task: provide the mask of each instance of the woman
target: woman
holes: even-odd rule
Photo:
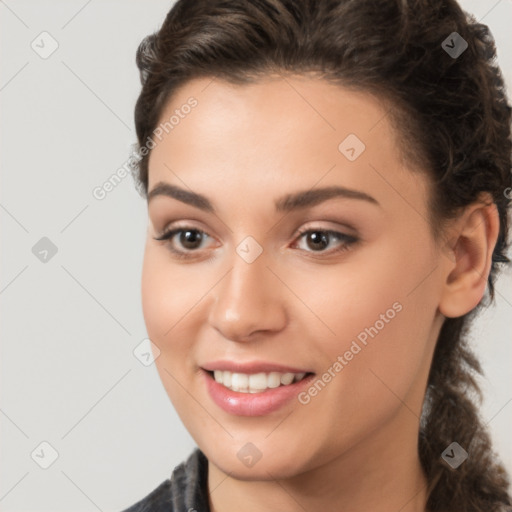
[[[486,287],[492,300],[496,275],[506,258],[511,169],[510,110],[488,28],[465,14],[454,0],[327,0],[177,1],[159,31],[143,40],[136,55],[143,86],[134,112],[138,141],[137,183],[148,204],[149,223],[142,279],[143,313],[159,373],[169,397],[199,448],[165,482],[127,511],[337,510],[354,512],[493,511],[512,510],[507,479],[473,400],[479,363],[467,345],[466,330],[484,302]]]

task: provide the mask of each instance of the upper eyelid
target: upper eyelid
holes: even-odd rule
[[[309,230],[330,231],[334,231],[349,235],[358,236],[358,231],[354,226],[337,221],[306,221],[306,227],[302,226],[294,231],[295,234],[299,234]],[[192,224],[195,220],[181,222],[191,222],[188,224],[176,224],[172,223],[166,224],[160,232],[164,234],[174,230],[182,229],[184,230],[188,229],[202,232],[213,238],[208,232],[208,230],[195,226]],[[318,225],[319,222],[328,222],[331,224],[338,224],[338,226],[333,227],[329,227]],[[339,224],[343,224],[343,226],[339,226]]]
[[[302,227],[293,235],[293,244],[295,244],[308,233],[316,231],[327,233],[340,239],[347,238],[352,240],[347,243],[352,243],[360,241],[361,239],[359,235],[347,233],[341,230],[319,226],[312,226],[308,227]],[[216,239],[206,231],[200,228],[189,225],[178,225],[164,228],[162,232],[155,240],[166,242],[172,241],[177,234],[183,231],[196,231],[214,240]],[[200,252],[199,250],[179,250],[179,252],[188,253]]]
[[[295,237],[302,235],[310,231],[319,231],[335,233],[341,234],[347,236],[358,237],[358,235],[344,232],[343,228],[336,228],[320,226],[306,226],[298,229],[295,233]],[[168,234],[172,232],[176,232],[189,230],[192,231],[197,231],[207,235],[211,238],[216,238],[211,235],[204,229],[190,225],[180,225],[174,226],[166,226],[163,230],[162,228],[159,238]],[[354,229],[347,226],[344,228],[348,231],[354,231]]]

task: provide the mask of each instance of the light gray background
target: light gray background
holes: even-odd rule
[[[135,190],[130,175],[100,202],[91,193],[127,161],[130,145],[136,141],[133,123],[133,109],[140,87],[134,56],[139,42],[147,34],[159,28],[172,1],[24,1],[0,0],[1,74],[1,159],[2,177],[0,213],[3,240],[0,291],[2,314],[0,430],[1,434],[0,511],[118,511],[146,496],[191,452],[195,444],[179,420],[163,388],[154,365],[145,367],[132,353],[146,336],[140,301],[140,280],[147,216],[145,203]],[[511,331],[512,301],[512,272],[506,273],[497,284],[497,306],[481,316],[474,334],[487,377],[482,381],[486,398],[483,410],[501,457],[512,472],[512,452],[510,430],[512,423]],[[511,47],[512,0],[465,0],[462,5],[491,27],[498,44],[499,58],[510,89],[512,82],[512,54]],[[43,60],[30,46],[42,31],[48,31],[60,46],[49,58]],[[59,250],[46,264],[35,257],[31,248],[43,237],[48,237]],[[49,459],[50,450],[39,445],[45,440],[58,451],[58,459],[46,470],[37,465]]]

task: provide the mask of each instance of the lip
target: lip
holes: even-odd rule
[[[271,389],[269,388],[262,392],[258,393],[249,393],[235,392],[216,382],[210,373],[209,374],[205,367],[202,371],[208,393],[215,404],[229,414],[241,416],[263,416],[271,413],[283,407],[295,398],[304,388],[308,386],[314,374],[307,375],[304,379],[286,386],[282,386]],[[286,371],[273,369],[260,371],[277,371],[284,372]],[[242,373],[249,373],[246,368],[246,371],[238,370]],[[299,371],[286,370],[295,373],[299,373]],[[230,370],[226,368],[226,371],[237,371],[235,370]],[[261,364],[258,368],[262,368]],[[273,368],[277,368],[274,364]]]
[[[245,363],[226,360],[220,360],[208,363],[200,366],[205,370],[210,371],[220,370],[221,371],[229,371],[239,373],[244,373],[248,374],[277,372],[282,373],[313,373],[308,369],[302,369],[294,367],[286,366],[280,364],[260,361],[245,362]]]

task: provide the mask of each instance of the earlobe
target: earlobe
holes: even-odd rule
[[[446,275],[439,307],[440,312],[446,317],[459,317],[469,312],[479,304],[485,292],[492,261],[492,256],[499,232],[499,217],[496,205],[490,201],[486,202],[481,201],[469,206],[457,222],[458,234],[455,238],[452,247],[452,257],[440,256],[445,259],[446,267]]]

